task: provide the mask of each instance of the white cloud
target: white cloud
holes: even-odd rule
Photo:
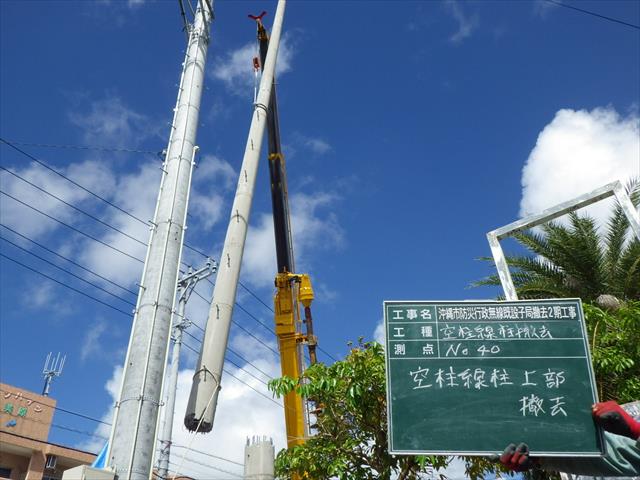
[[[457,0],[447,0],[444,5],[446,9],[456,21],[458,25],[458,30],[449,37],[450,43],[459,44],[464,40],[472,35],[472,34],[477,28],[479,24],[479,19],[477,14],[469,15],[465,13],[459,1]]]
[[[159,133],[159,125],[155,125],[148,117],[137,112],[125,105],[121,98],[116,95],[109,94],[105,98],[89,102],[88,108],[85,112],[74,111],[69,114],[69,118],[72,123],[84,131],[84,139],[86,143],[112,146],[125,146],[138,145],[142,140]]]
[[[558,5],[550,2],[546,0],[535,0],[533,3],[533,12],[535,16],[545,19],[549,13],[559,7]]]
[[[97,453],[101,450],[110,435],[111,428],[110,425],[113,419],[114,405],[118,399],[122,378],[122,366],[118,365],[114,369],[112,376],[105,384],[105,389],[108,393],[110,397],[110,401],[109,406],[101,419],[103,423],[99,424],[94,433],[95,437],[92,438],[79,444],[77,448],[87,451]]]
[[[84,362],[88,357],[102,352],[102,343],[100,340],[102,335],[107,329],[107,325],[103,321],[99,321],[94,324],[87,330],[83,339],[80,354],[80,359]]]
[[[287,145],[285,152],[289,157],[293,157],[299,148],[300,147],[315,155],[322,155],[328,153],[333,149],[329,142],[322,138],[317,136],[311,136],[297,132],[292,135],[292,145]]]
[[[272,396],[264,384],[246,372],[251,371],[257,378],[264,376],[244,362],[239,362],[246,370],[226,364],[227,373],[223,373],[222,384],[213,431],[207,434],[191,434],[182,424],[191,387],[193,371],[185,368],[179,372],[177,388],[172,440],[174,445],[171,456],[171,470],[199,478],[219,478],[221,471],[205,466],[210,465],[241,476],[244,470],[241,466],[205,455],[208,454],[221,457],[243,464],[245,442],[247,438],[256,435],[263,435],[273,438],[277,452],[286,445],[286,435],[283,410],[281,406],[269,400]],[[271,377],[280,376],[279,365],[276,358],[263,348],[258,348],[251,342],[245,342],[244,338],[234,337],[231,342],[234,350],[238,351],[249,361]],[[102,420],[111,423],[114,404],[119,393],[122,369],[119,365],[105,387],[111,396],[110,404]],[[98,451],[104,443],[100,438],[80,445],[90,451]],[[109,437],[109,426],[101,425],[96,430],[95,434],[104,437]],[[255,390],[262,392],[267,398],[259,395]],[[192,451],[187,451],[186,446],[191,446]]]
[[[152,220],[160,182],[160,173],[159,164],[149,162],[140,166],[139,170],[117,179],[117,185],[114,189],[113,201],[117,205],[139,218],[145,220]],[[133,259],[94,241],[86,241],[80,255],[82,264],[120,284],[131,285],[140,280],[142,269],[142,264]],[[149,227],[135,219],[115,209],[110,209],[106,212],[106,222],[136,238],[145,243],[149,241]],[[115,231],[109,231],[101,237],[102,241],[117,249],[143,260],[146,253],[146,247]]]
[[[253,58],[258,56],[255,42],[250,42],[228,53],[223,58],[216,58],[213,63],[213,68],[211,72],[214,78],[223,82],[232,93],[239,95],[248,95],[249,91],[253,95],[253,88],[255,80],[253,65]],[[293,48],[288,36],[286,34],[282,36],[278,52],[276,71],[276,76],[280,76],[292,69]]]
[[[214,155],[204,155],[198,164],[194,174],[194,184],[205,182],[212,183],[217,187],[221,184],[225,190],[230,190],[236,183],[238,175],[229,162]]]
[[[305,141],[305,145],[310,148],[311,151],[317,154],[322,154],[326,153],[332,149],[329,143],[319,138],[307,138]]]
[[[210,230],[222,217],[225,212],[224,194],[231,192],[237,179],[237,174],[231,165],[226,161],[214,155],[206,155],[202,159],[193,175],[193,186],[189,206],[192,219],[205,230]]]
[[[631,178],[640,176],[640,118],[636,115],[622,117],[612,108],[598,108],[591,111],[566,109],[559,110],[553,119],[542,131],[523,169],[522,178],[523,191],[520,206],[520,216],[526,216],[538,213],[545,209],[588,192],[616,180],[625,182]],[[588,208],[588,213],[601,222],[607,218],[610,210],[610,202],[603,201]]]
[[[384,321],[384,319],[381,319],[379,323],[377,324],[373,333],[373,336],[374,340],[382,345],[385,345],[386,335]]]
[[[309,270],[312,263],[312,251],[330,248],[341,248],[344,242],[344,235],[336,215],[331,211],[326,211],[334,206],[340,198],[336,195],[328,192],[317,192],[313,194],[296,193],[290,196],[290,201],[292,232],[296,262],[296,269],[301,272]],[[253,285],[260,286],[272,285],[276,267],[275,243],[273,227],[273,219],[271,214],[263,214],[258,217],[258,222],[253,224],[249,228],[243,260],[243,271],[247,278]]]
[[[41,211],[66,223],[74,224],[79,217],[77,212],[55,199],[7,172],[3,170],[0,174],[0,182],[7,193],[23,202],[36,208]],[[60,224],[6,196],[2,196],[0,203],[0,217],[3,223],[15,230],[34,239],[60,228]],[[90,195],[85,191],[74,186],[66,180],[46,170],[34,163],[30,163],[26,168],[10,170],[31,183],[71,204],[79,206],[86,200],[92,200]],[[112,186],[107,168],[94,161],[87,161],[69,166],[60,170],[62,174],[71,178],[82,179],[88,188],[98,192],[103,192]]]

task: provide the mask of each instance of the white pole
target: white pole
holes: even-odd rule
[[[174,340],[170,370],[167,382],[167,396],[166,403],[164,407],[164,422],[162,435],[160,439],[160,449],[157,477],[161,480],[168,479],[168,473],[170,454],[172,439],[172,428],[174,415],[177,381],[178,377],[180,353],[182,342],[183,330],[187,327],[188,323],[184,317],[187,299],[183,289],[180,295],[176,318],[177,323],[174,329]]]
[[[212,429],[227,343],[248,225],[261,147],[267,119],[267,109],[270,99],[286,1],[279,0],[274,20],[271,38],[252,119],[236,192],[222,254],[219,260],[217,279],[214,291],[202,348],[196,368],[190,396],[185,417],[185,426],[192,431],[208,432]]]
[[[210,12],[208,6],[201,0],[197,9],[184,61],[176,108],[163,169],[163,175],[150,237],[123,375],[120,393],[116,408],[108,454],[108,464],[117,474],[120,480],[146,480],[150,478],[155,446],[159,411],[176,289],[186,218],[188,198],[204,76],[205,62],[209,41]]]
[[[179,368],[179,364],[183,333],[193,323],[185,317],[186,305],[198,282],[213,274],[217,268],[214,261],[208,260],[205,266],[194,272],[190,267],[189,272],[179,281],[178,308],[174,317],[172,358],[168,377],[166,383],[166,400],[163,408],[164,414],[162,433],[159,438],[160,446],[157,477],[161,480],[169,479],[168,474],[172,440],[172,431],[174,415]]]

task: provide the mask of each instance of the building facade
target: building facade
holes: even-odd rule
[[[56,404],[55,400],[15,386],[0,383],[0,478],[15,480],[61,480],[63,471],[80,465],[91,464],[95,458],[94,454],[58,444],[50,443],[48,439]]]

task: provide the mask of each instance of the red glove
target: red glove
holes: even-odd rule
[[[525,443],[521,443],[517,446],[513,444],[508,445],[499,459],[500,463],[510,470],[517,471],[519,472],[528,470],[534,467],[537,462],[529,456],[529,448]]]
[[[592,408],[592,413],[595,422],[605,430],[615,434],[625,436],[634,439],[640,438],[640,422],[635,420],[623,409],[614,401],[608,401],[595,404]]]

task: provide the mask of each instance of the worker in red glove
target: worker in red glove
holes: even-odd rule
[[[553,470],[582,475],[640,475],[640,423],[633,418],[613,400],[592,405],[592,414],[595,422],[605,430],[606,456],[599,458],[560,458],[530,457],[528,445],[522,443],[518,445],[510,444],[499,458],[500,463],[509,469],[515,471],[524,471],[536,467],[546,470]]]
[[[596,423],[606,431],[636,440],[640,439],[640,422],[635,420],[619,405],[614,401],[608,401],[595,404],[592,408],[592,414]]]

